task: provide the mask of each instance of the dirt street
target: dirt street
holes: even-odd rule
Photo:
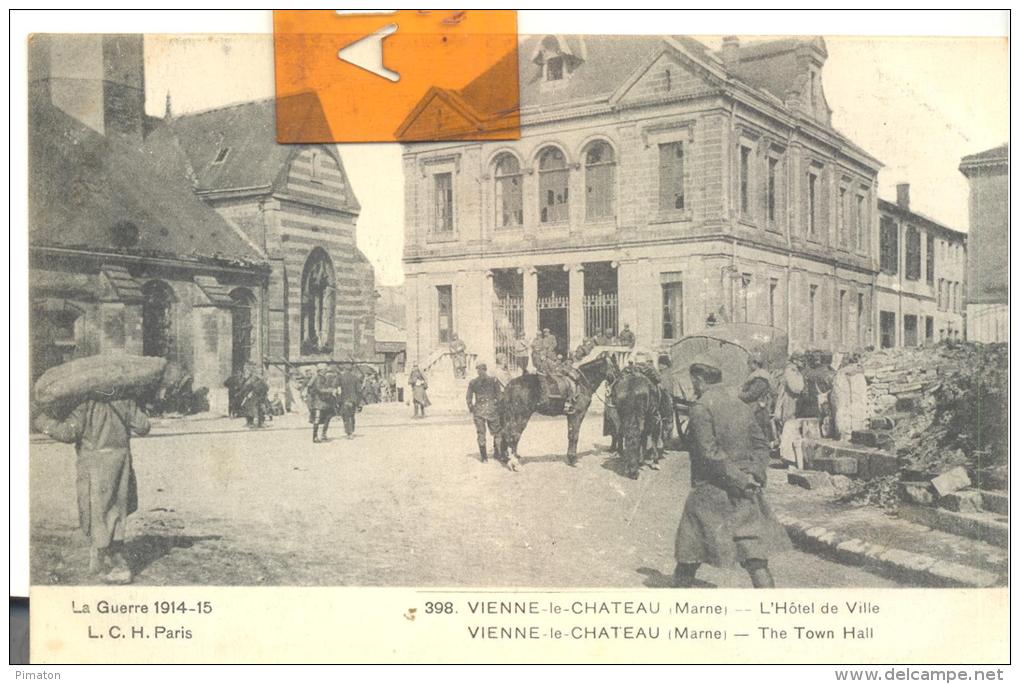
[[[159,422],[149,437],[133,442],[141,508],[129,521],[129,556],[141,585],[339,585],[641,588],[664,586],[673,567],[673,539],[690,479],[685,453],[670,452],[659,471],[644,471],[637,482],[620,475],[606,451],[599,416],[590,416],[583,427],[577,468],[565,464],[566,427],[563,419],[535,419],[519,444],[525,468],[514,474],[495,462],[478,462],[473,427],[465,413],[436,414],[423,421],[410,420],[407,406],[393,404],[368,406],[360,415],[357,437],[349,442],[335,424],[328,443],[312,445],[309,427],[299,415],[282,416],[264,430],[248,431],[240,420],[196,419]],[[35,436],[31,449],[32,577],[35,584],[82,584],[95,582],[86,573],[87,551],[76,528],[73,447]],[[894,586],[890,580],[795,550],[773,562],[779,586]],[[744,572],[704,568],[699,577],[716,586],[750,586]]]

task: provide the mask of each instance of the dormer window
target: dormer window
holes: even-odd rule
[[[532,56],[532,62],[538,66],[537,78],[541,81],[543,88],[558,88],[568,81],[573,73],[585,59],[586,51],[583,39],[579,37],[551,36],[546,36],[536,48]]]
[[[558,56],[548,59],[545,64],[546,70],[545,80],[550,82],[562,80],[564,76],[564,62],[563,58]]]
[[[230,147],[226,147],[220,149],[213,163],[218,164],[224,163],[228,156],[230,151]]]

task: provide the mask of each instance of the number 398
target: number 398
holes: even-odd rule
[[[425,614],[453,614],[454,610],[452,602],[425,602]]]

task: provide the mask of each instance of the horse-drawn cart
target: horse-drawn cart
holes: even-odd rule
[[[681,440],[686,436],[686,425],[690,407],[695,398],[688,368],[699,355],[705,355],[717,362],[722,373],[722,385],[736,392],[748,376],[748,360],[752,354],[759,355],[765,362],[765,370],[773,376],[781,373],[786,363],[788,348],[788,340],[785,332],[771,326],[746,323],[731,323],[717,325],[687,336],[673,344],[669,350],[675,387],[680,391],[682,397],[675,402],[676,424]]]

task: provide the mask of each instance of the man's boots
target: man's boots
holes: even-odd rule
[[[486,446],[479,446],[480,461],[484,463],[488,460]]]
[[[319,427],[317,423],[313,425],[313,443],[318,443],[321,441],[318,433]]]

